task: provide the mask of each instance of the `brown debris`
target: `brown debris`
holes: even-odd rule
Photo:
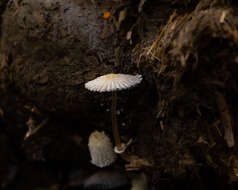
[[[224,176],[231,166],[225,164],[229,159],[225,152],[226,148],[225,143],[230,147],[235,148],[235,139],[237,138],[236,113],[237,108],[236,97],[238,96],[237,85],[238,76],[237,78],[238,69],[236,61],[238,50],[238,17],[236,13],[237,7],[229,7],[229,2],[201,1],[194,10],[189,13],[179,14],[178,12],[174,12],[163,26],[158,30],[152,41],[151,36],[133,49],[133,60],[136,65],[146,73],[148,78],[156,85],[158,99],[157,106],[157,124],[155,130],[153,157],[169,174],[173,175],[174,173],[183,175],[187,167],[195,171],[197,160],[202,159],[208,165],[217,170],[221,170]],[[184,163],[185,155],[189,155],[192,161],[186,166],[177,163]],[[232,155],[238,152],[232,149]],[[218,163],[222,162],[225,165],[221,166]],[[199,150],[200,154],[194,153]]]
[[[155,166],[154,165],[153,161],[150,161],[146,159],[138,157],[139,156],[133,155],[129,155],[125,153],[121,154],[122,159],[123,159],[128,162],[129,162],[129,163],[125,165],[126,172],[127,171],[135,171],[140,170],[144,168],[151,167]]]
[[[34,120],[32,116],[30,116],[26,124],[28,126],[28,130],[26,134],[25,135],[24,140],[25,140],[34,134],[38,132],[38,130],[47,124],[48,120],[49,119],[46,119],[43,121],[38,125],[36,125]]]

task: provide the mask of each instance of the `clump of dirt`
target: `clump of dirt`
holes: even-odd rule
[[[61,1],[37,1],[26,0],[22,1],[13,1],[9,2],[3,15],[2,31],[1,50],[2,64],[8,65],[8,76],[9,82],[15,86],[18,91],[39,106],[48,111],[55,112],[81,112],[82,116],[90,106],[90,102],[88,99],[88,93],[84,87],[85,82],[98,76],[112,71],[114,58],[113,46],[117,43],[117,39],[114,33],[113,25],[110,21],[103,19],[103,5],[94,4],[89,2]]]
[[[134,50],[134,56],[137,66],[151,76],[150,78],[156,85],[158,98],[157,109],[157,124],[153,134],[154,142],[153,157],[157,162],[158,171],[161,177],[168,175],[177,178],[187,175],[188,170],[192,172],[202,169],[198,165],[208,165],[216,171],[219,170],[221,176],[228,176],[231,182],[237,182],[236,172],[237,152],[235,146],[237,137],[236,114],[237,103],[236,98],[238,94],[237,87],[237,75],[238,69],[237,65],[238,37],[238,19],[235,7],[224,6],[224,3],[210,2],[201,1],[192,13],[179,14],[175,13],[171,15],[165,26],[161,27],[156,38],[149,46],[147,41],[144,46],[140,43]],[[154,182],[159,184],[158,175],[155,171],[157,180]]]

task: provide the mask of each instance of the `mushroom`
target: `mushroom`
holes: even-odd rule
[[[91,134],[89,137],[89,142],[88,144],[91,157],[91,163],[97,166],[102,168],[111,165],[116,159],[116,155],[114,151],[113,152],[113,147],[110,138],[103,132],[95,131],[91,133]]]
[[[116,91],[117,91],[130,88],[138,84],[142,81],[142,76],[140,75],[119,74],[112,74],[109,74],[101,76],[93,80],[86,83],[85,84],[85,88],[86,88],[91,91],[104,92],[112,92],[112,103],[111,107],[112,121],[112,128],[116,146],[115,145],[114,151],[119,154],[123,153],[131,141],[130,140],[128,144],[121,143],[121,142],[117,125],[116,110],[116,102],[117,98]]]

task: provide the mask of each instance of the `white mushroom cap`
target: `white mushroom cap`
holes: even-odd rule
[[[121,90],[129,88],[134,86],[138,84],[142,81],[142,76],[140,75],[119,74],[112,74],[109,74],[101,76],[97,78],[86,83],[85,84],[85,88],[86,88],[91,91],[103,92],[107,92]]]
[[[105,167],[113,163],[116,159],[116,155],[113,149],[113,146],[109,137],[103,132],[94,131],[90,136],[89,138],[89,142],[88,144],[91,157],[91,163],[99,167]]]

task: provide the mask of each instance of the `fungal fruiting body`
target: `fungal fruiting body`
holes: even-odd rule
[[[92,91],[103,92],[108,92],[121,90],[130,88],[138,84],[142,81],[142,76],[140,75],[119,74],[108,74],[99,77],[93,80],[86,83],[85,86],[88,90]]]
[[[104,132],[95,131],[90,135],[88,144],[91,157],[91,163],[97,166],[102,168],[103,167],[109,166],[111,164],[116,160],[116,155],[113,149],[113,146],[110,139]]]
[[[86,83],[85,84],[85,88],[86,88],[91,91],[102,92],[112,92],[112,105],[111,109],[112,117],[112,124],[113,134],[115,141],[116,146],[115,148],[115,152],[120,154],[124,152],[127,146],[121,142],[117,125],[116,110],[116,98],[117,100],[116,91],[117,91],[130,88],[137,85],[138,84],[142,81],[142,76],[140,75],[119,74],[114,74],[113,73],[105,75],[104,75]]]

